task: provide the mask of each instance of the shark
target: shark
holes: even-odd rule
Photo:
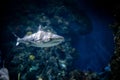
[[[58,45],[64,41],[64,37],[61,36],[53,33],[49,31],[45,31],[41,29],[41,25],[39,25],[38,30],[38,31],[30,35],[25,36],[22,38],[21,38],[14,34],[17,38],[16,46],[17,46],[21,43],[28,45],[27,46],[42,47],[50,47]]]

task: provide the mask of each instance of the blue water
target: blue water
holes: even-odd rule
[[[109,24],[112,24],[113,19],[109,16],[105,16],[108,14],[102,14],[98,13],[93,10],[88,7],[90,6],[86,6],[82,4],[82,10],[84,10],[90,19],[92,23],[93,30],[88,34],[84,35],[79,35],[79,39],[76,40],[79,40],[77,44],[76,45],[77,49],[79,53],[79,58],[76,62],[75,64],[76,68],[81,69],[79,70],[86,71],[91,70],[97,72],[101,72],[106,65],[107,67],[107,63],[108,65],[113,54],[114,48],[113,32],[112,31],[109,26]]]

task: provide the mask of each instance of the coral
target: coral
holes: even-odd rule
[[[111,66],[112,76],[111,80],[119,80],[120,79],[118,74],[120,74],[120,63],[119,65],[120,61],[120,26],[119,28],[120,24],[118,24],[114,23],[116,24],[111,27],[114,29],[114,36],[115,34],[114,39],[116,44],[115,45],[114,57],[113,55],[112,59],[110,64]]]
[[[20,80],[20,73],[18,73],[18,80]]]
[[[9,80],[9,76],[8,69],[3,67],[3,68],[0,69],[0,80]]]
[[[35,56],[33,55],[29,55],[29,59],[33,61],[35,58]]]
[[[31,35],[33,33],[31,32],[27,32],[26,35]]]
[[[46,5],[45,9],[44,7],[40,9],[37,6],[33,5],[26,6],[22,5],[24,8],[24,10],[22,10],[22,15],[20,12],[16,12],[17,15],[14,16],[18,17],[18,21],[16,23],[16,20],[12,20],[10,25],[8,25],[13,27],[10,29],[10,30],[21,36],[28,35],[32,34],[32,33],[37,31],[37,27],[40,23],[42,25],[42,29],[46,31],[50,31],[54,33],[57,33],[64,36],[65,38],[65,42],[62,44],[58,45],[54,47],[48,48],[38,48],[30,47],[23,45],[16,46],[15,49],[11,51],[11,54],[14,54],[11,59],[12,59],[10,63],[15,66],[10,67],[11,73],[12,74],[20,73],[20,76],[21,80],[64,80],[71,70],[73,63],[73,62],[76,58],[78,54],[76,50],[72,45],[71,43],[72,41],[71,34],[75,34],[78,33],[80,34],[86,32],[84,33],[88,33],[88,31],[83,30],[82,32],[81,30],[82,26],[76,26],[76,28],[74,28],[72,23],[74,23],[77,21],[78,24],[84,24],[86,25],[82,25],[86,28],[91,28],[91,24],[89,23],[89,19],[84,18],[82,15],[81,18],[79,15],[81,14],[71,13],[75,11],[69,11],[69,9],[62,4],[61,3],[59,0],[60,4],[56,3],[54,3],[59,5],[56,5],[52,4]],[[73,71],[73,75],[70,75],[76,77],[76,76],[78,77],[74,79],[78,79],[80,74],[76,71]],[[19,9],[22,9],[20,6]],[[85,20],[80,20],[83,19]]]

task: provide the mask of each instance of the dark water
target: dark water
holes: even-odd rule
[[[109,26],[109,25],[114,22],[112,21],[114,20],[109,14],[109,13],[104,12],[106,11],[102,11],[98,8],[95,8],[95,6],[86,5],[88,4],[87,2],[83,2],[83,5],[82,3],[78,3],[82,5],[79,5],[82,10],[84,10],[89,17],[91,21],[93,30],[89,34],[85,35],[79,35],[79,40],[77,44],[76,42],[77,47],[78,51],[79,49],[80,57],[76,64],[78,64],[75,66],[83,70],[84,71],[90,70],[98,72],[102,71],[105,66],[107,66],[107,63],[108,65],[110,61],[113,54],[114,49],[114,45],[113,34],[112,30]]]
[[[80,54],[80,58],[78,62],[77,63],[77,68],[79,65],[80,69],[87,71],[86,70],[92,69],[90,70],[99,72],[102,71],[102,70],[109,62],[113,54],[114,46],[114,44],[112,30],[107,26],[110,24],[104,21],[105,20],[101,21],[100,22],[99,18],[96,19],[92,17],[93,19],[92,18],[93,26],[93,31],[89,34],[85,35],[81,35],[79,36],[79,40],[77,44],[76,42],[77,46],[77,50],[78,49]]]

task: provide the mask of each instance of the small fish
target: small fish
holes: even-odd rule
[[[16,46],[20,45],[19,44],[19,43],[23,43],[29,46],[40,47],[51,47],[59,44],[63,42],[64,41],[64,37],[60,36],[49,31],[50,32],[46,32],[41,29],[41,25],[40,24],[39,29],[36,33],[34,33],[28,36],[22,37],[24,38],[19,38],[19,37],[14,34],[17,38],[18,37],[17,40]]]

